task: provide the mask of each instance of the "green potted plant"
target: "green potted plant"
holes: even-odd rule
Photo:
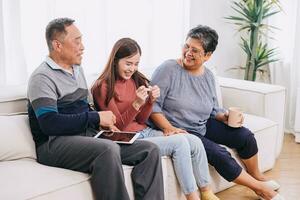
[[[249,80],[255,81],[256,77],[256,72],[264,67],[270,63],[278,61],[275,57],[276,53],[274,48],[268,48],[268,44],[264,41],[267,36],[265,31],[271,28],[276,28],[265,23],[265,20],[271,16],[281,11],[280,5],[278,0],[240,0],[236,1],[233,1],[232,9],[238,14],[234,16],[225,17],[234,24],[239,27],[237,31],[245,33],[246,36],[240,38],[242,39],[241,47],[247,56],[244,79]]]

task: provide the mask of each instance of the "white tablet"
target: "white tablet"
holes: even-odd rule
[[[124,144],[131,144],[139,137],[139,133],[135,132],[121,131],[114,131],[102,130],[93,137],[95,138],[108,139],[113,141],[117,143]]]

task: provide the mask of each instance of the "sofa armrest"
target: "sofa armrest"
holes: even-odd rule
[[[282,105],[284,105],[285,101],[285,88],[281,86],[268,84],[249,81],[222,77],[218,77],[222,95],[222,99],[224,107],[227,108],[231,106],[237,106],[242,107],[243,110],[248,113],[265,117],[267,113],[268,109],[273,110],[273,108],[261,107],[264,105],[258,105],[255,103],[257,100],[261,100],[269,95],[270,96],[275,96],[280,98]]]
[[[278,139],[276,155],[278,156],[281,150],[282,143],[283,139],[284,130],[285,108],[285,103],[286,89],[281,86],[268,84],[249,81],[234,79],[230,78],[218,77],[222,95],[223,107],[227,108],[231,106],[236,106],[240,107],[247,113],[255,115],[264,117],[270,119],[278,124],[279,133],[278,134]]]

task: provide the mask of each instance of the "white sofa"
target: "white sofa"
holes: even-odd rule
[[[26,199],[43,200],[63,200],[67,199],[80,200],[92,200],[93,198],[89,180],[90,176],[86,174],[69,170],[42,165],[36,162],[36,153],[30,130],[26,113],[26,101],[25,86],[15,86],[11,87],[0,88],[0,121],[0,200],[22,200]],[[285,89],[279,86],[269,85],[251,82],[221,78],[220,82],[223,95],[222,99],[225,107],[236,105],[240,106],[246,111],[251,111],[253,115],[246,114],[245,119],[245,125],[253,131],[258,142],[260,167],[262,171],[270,170],[274,165],[277,154],[280,150],[283,136],[279,127],[283,127],[283,122],[277,119],[283,119],[284,112],[279,113],[284,110]],[[162,157],[163,169],[163,174],[165,190],[165,200],[185,199],[178,185],[171,160],[167,157]],[[216,192],[223,190],[233,185],[220,177],[214,169],[210,166],[213,190]],[[267,103],[265,98],[259,98],[259,93],[265,96],[276,94],[272,98],[271,107],[277,115],[275,120],[272,116],[266,116],[271,119],[264,118],[260,105],[265,105]],[[130,195],[133,200],[133,192],[130,175],[132,167],[123,165],[126,184]],[[257,108],[258,114],[253,108]],[[260,92],[263,87],[264,93]],[[235,155],[234,151],[231,152]],[[261,115],[261,117],[255,115]]]

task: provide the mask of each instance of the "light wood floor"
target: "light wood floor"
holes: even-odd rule
[[[284,142],[282,152],[277,160],[274,168],[266,173],[267,177],[272,177],[280,183],[281,187],[279,191],[285,198],[287,200],[300,200],[300,144],[295,143],[293,134],[285,134]],[[216,194],[217,196],[223,200],[251,200],[258,199],[254,192],[243,186],[237,185],[235,186]]]

